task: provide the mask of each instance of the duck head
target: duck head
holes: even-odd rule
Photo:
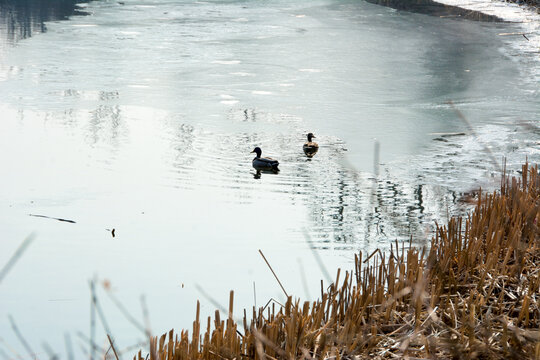
[[[313,133],[309,133],[307,134],[308,142],[311,142],[313,137],[314,139],[315,137]]]
[[[259,158],[261,157],[262,151],[259,147],[255,147],[253,151],[250,153],[256,153],[256,157]]]

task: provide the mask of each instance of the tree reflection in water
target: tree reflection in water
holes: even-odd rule
[[[226,189],[227,196],[240,202],[258,202],[259,197],[279,199],[283,197],[293,206],[299,205],[299,211],[307,211],[306,224],[298,224],[298,233],[307,226],[311,244],[314,248],[351,249],[366,249],[387,246],[396,240],[407,241],[412,237],[417,245],[423,245],[434,229],[435,220],[446,220],[447,213],[456,214],[464,207],[458,203],[456,194],[445,188],[427,184],[423,178],[400,178],[387,168],[379,175],[357,171],[347,162],[343,142],[336,138],[326,137],[321,141],[323,145],[315,158],[307,159],[301,150],[302,134],[271,136],[257,133],[247,134],[243,133],[229,134],[208,133],[190,128],[188,133],[179,133],[176,142],[175,187],[188,187],[194,190],[206,187],[215,187]],[[281,172],[277,174],[252,169],[248,149],[260,144],[270,149],[270,153],[280,157]]]
[[[46,21],[64,20],[73,15],[85,15],[89,14],[76,4],[84,3],[84,1],[72,0],[0,0],[0,37],[1,41],[12,45],[19,41],[32,36],[37,33],[42,33],[46,31]]]

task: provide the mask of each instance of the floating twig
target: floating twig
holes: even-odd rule
[[[28,214],[29,216],[36,217],[45,218],[59,221],[63,222],[72,223],[76,223],[75,221],[67,219],[61,218],[52,217],[43,215],[32,214]]]

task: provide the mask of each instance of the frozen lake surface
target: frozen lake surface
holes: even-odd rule
[[[538,124],[540,110],[538,54],[521,43],[524,39],[499,34],[524,32],[522,23],[483,23],[404,12],[360,1],[219,1],[139,0],[54,3],[47,13],[33,3],[0,0],[0,188],[0,266],[6,263],[23,240],[33,232],[34,240],[0,285],[0,350],[12,357],[11,349],[26,354],[10,327],[9,313],[39,355],[45,358],[44,341],[63,356],[66,333],[80,355],[79,345],[88,348],[90,302],[89,279],[97,278],[99,299],[120,349],[144,340],[144,335],[124,317],[101,285],[105,283],[133,316],[142,321],[140,296],[145,294],[154,333],[192,326],[196,300],[201,298],[203,314],[211,314],[216,307],[197,290],[197,285],[226,305],[229,290],[235,290],[237,312],[254,305],[253,289],[255,284],[258,306],[270,299],[284,300],[280,289],[258,252],[261,248],[289,292],[306,299],[316,299],[323,273],[311,250],[315,249],[332,275],[339,266],[348,269],[355,254],[411,239],[419,247],[429,240],[435,222],[467,211],[459,199],[462,193],[478,188],[495,189],[500,179],[499,167],[504,156],[513,172],[527,159],[538,163],[540,135]],[[279,174],[258,174],[250,165],[255,145],[281,162]],[[301,152],[307,132],[314,132],[321,149],[311,160]],[[98,326],[98,345],[104,345],[104,331]]]

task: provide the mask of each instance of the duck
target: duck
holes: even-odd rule
[[[303,150],[307,157],[313,157],[317,152],[319,148],[319,145],[311,140],[315,137],[313,133],[308,133],[307,136],[308,141],[303,145]]]
[[[271,158],[265,157],[261,157],[262,151],[259,147],[255,147],[253,151],[250,153],[256,153],[256,157],[253,159],[252,164],[255,169],[260,170],[266,170],[279,171],[278,167],[279,163],[277,160]]]

